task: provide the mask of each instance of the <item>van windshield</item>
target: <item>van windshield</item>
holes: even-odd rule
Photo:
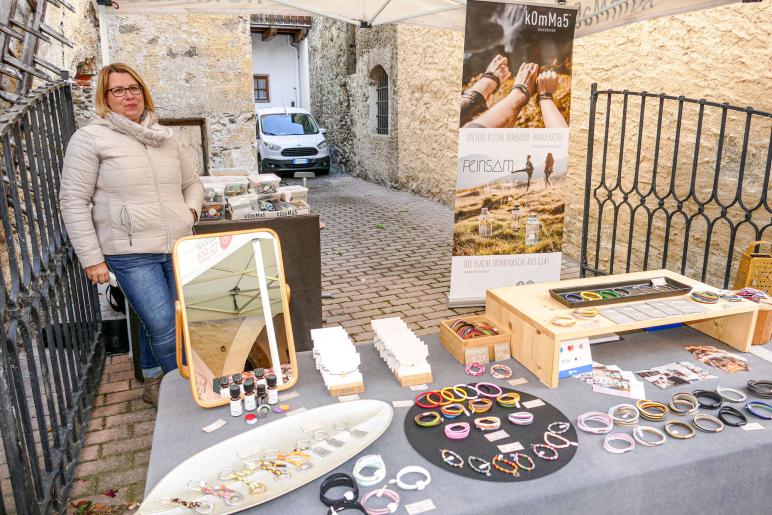
[[[310,115],[302,113],[281,113],[275,114],[265,115],[261,117],[262,129],[264,134],[274,136],[318,134],[318,127],[313,119]]]

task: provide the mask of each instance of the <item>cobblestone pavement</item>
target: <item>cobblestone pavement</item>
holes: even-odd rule
[[[367,342],[372,336],[369,321],[374,318],[400,316],[420,335],[435,333],[440,320],[460,314],[480,312],[480,308],[447,309],[452,228],[452,211],[447,206],[409,193],[397,191],[348,176],[331,176],[309,181],[309,198],[313,209],[320,214],[325,226],[321,233],[323,290],[333,296],[322,301],[326,325],[343,325],[357,342]],[[71,495],[72,502],[87,499],[95,503],[128,505],[142,498],[155,421],[155,410],[141,400],[142,385],[134,379],[128,355],[108,357],[103,373]],[[563,277],[578,276],[577,266],[564,262]]]

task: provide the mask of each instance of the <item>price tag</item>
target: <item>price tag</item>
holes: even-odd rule
[[[211,424],[202,428],[203,432],[210,433],[220,428],[226,424],[226,422],[222,419],[218,419],[218,420]]]
[[[485,437],[488,441],[493,442],[503,439],[507,438],[509,437],[508,433],[504,430],[500,430],[487,434],[485,434]]]
[[[409,515],[415,515],[426,512],[431,511],[436,509],[435,505],[431,499],[427,499],[425,500],[405,505],[405,509]]]
[[[520,377],[522,378],[516,378],[508,381],[509,386],[517,386],[522,384],[526,384],[528,381],[527,379]]]
[[[348,402],[356,400],[359,400],[360,398],[358,394],[352,394],[350,395],[339,396],[338,398],[339,402]]]
[[[501,453],[512,453],[517,452],[524,449],[520,442],[511,442],[511,443],[499,445],[498,448]]]
[[[424,384],[419,384],[421,385],[414,385],[409,387],[410,390],[413,391],[421,391],[426,390],[428,389],[428,385]]]
[[[299,393],[296,391],[290,391],[292,392],[288,392],[281,394],[279,394],[278,399],[281,403],[282,402],[298,397],[299,397]]]
[[[766,429],[759,423],[753,422],[755,423],[750,423],[743,426],[742,425],[742,430],[749,431],[761,430]]]
[[[545,403],[540,399],[534,399],[534,400],[523,402],[522,404],[525,408],[530,409],[537,407],[540,407],[545,405]]]
[[[409,408],[413,406],[415,401],[411,400],[401,400],[399,401],[392,401],[392,406],[395,408],[405,408],[405,407]]]

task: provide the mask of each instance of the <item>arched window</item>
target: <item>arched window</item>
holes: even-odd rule
[[[370,115],[371,127],[375,133],[385,135],[389,134],[389,111],[388,76],[385,71],[381,66],[377,66],[370,72]]]

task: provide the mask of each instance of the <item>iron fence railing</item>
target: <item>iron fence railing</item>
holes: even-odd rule
[[[0,426],[5,461],[10,472],[11,491],[1,492],[0,515],[12,510],[21,514],[62,512],[86,430],[86,417],[92,403],[103,361],[103,346],[97,345],[99,333],[99,312],[96,291],[88,282],[68,240],[59,212],[58,193],[63,157],[67,142],[75,129],[70,88],[64,80],[37,89],[0,116],[0,169],[4,194],[0,194],[0,220],[2,224],[0,291],[0,330],[6,339],[0,346]]]
[[[736,269],[739,255],[752,241],[772,238],[772,205],[770,201],[770,164],[772,160],[772,113],[704,100],[643,92],[599,90],[594,83],[591,90],[580,267],[582,276],[590,274],[600,275],[658,268],[668,268],[715,286],[727,288]]]

